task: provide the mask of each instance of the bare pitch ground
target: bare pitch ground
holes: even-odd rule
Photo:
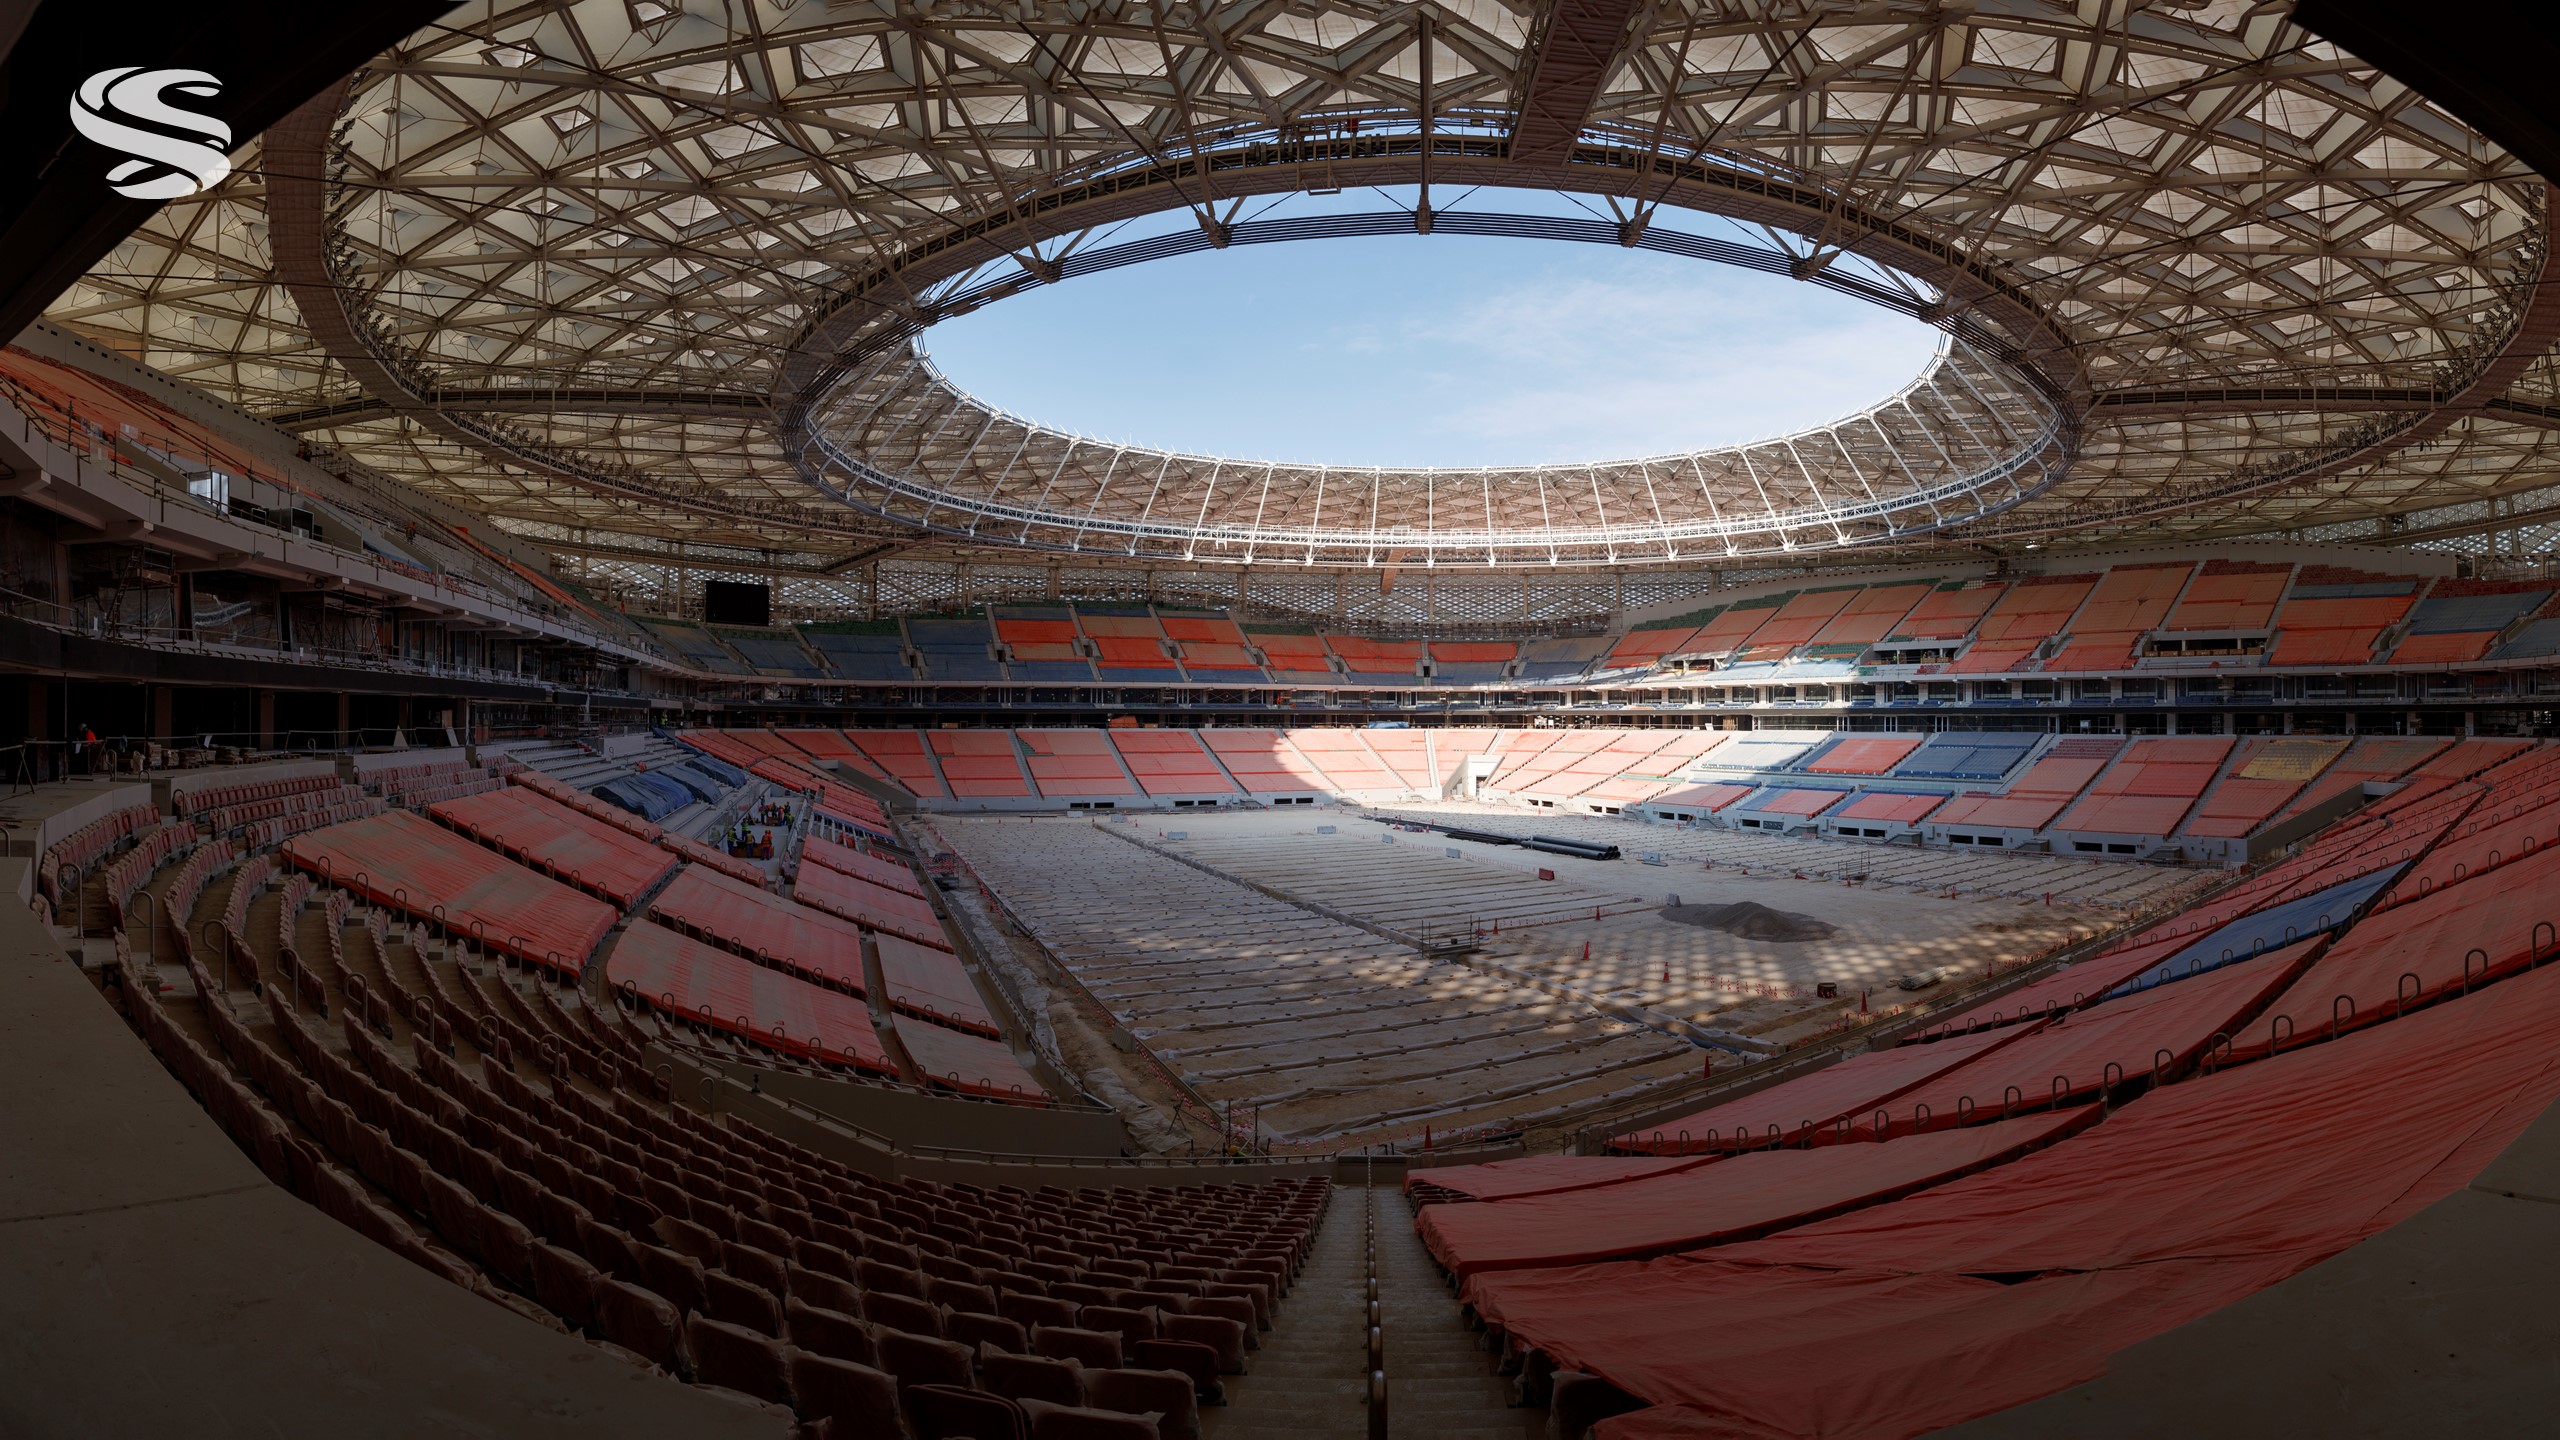
[[[1208,1103],[1252,1109],[1268,1132],[1307,1143],[1356,1143],[1364,1137],[1523,1121],[1562,1106],[1629,1097],[1695,1070],[1697,1052],[1681,1039],[1515,977],[1426,953],[1355,911],[1219,871],[1177,851],[1183,823],[1098,825],[1080,819],[939,818],[935,826],[1081,989]],[[1370,856],[1329,848],[1342,860],[1319,871],[1357,877]],[[1540,883],[1515,871],[1494,871],[1494,879],[1513,890]],[[1369,895],[1361,907],[1384,914],[1387,896]],[[1320,873],[1296,883],[1320,891]],[[1400,848],[1368,839],[1381,855]],[[1250,813],[1238,833],[1255,833]]]
[[[1781,860],[1805,852],[1804,842],[1716,835],[1716,861],[1685,855],[1655,866],[1634,858],[1661,827],[1607,824],[1630,858],[1599,862],[1461,840],[1334,808],[1086,819],[941,819],[941,831],[1097,1003],[1209,1103],[1257,1110],[1267,1132],[1310,1144],[1476,1125],[1523,1125],[1695,1075],[1702,1059],[1681,1024],[1777,1046],[1914,997],[1892,986],[1905,973],[1944,968],[1950,981],[2033,953],[2115,917],[1994,893],[2056,879],[2147,889],[2152,877],[2018,856],[1921,857],[1959,893],[1742,869],[1733,856]],[[1801,941],[1757,940],[1661,916],[1673,896],[1689,907],[1747,903],[1821,922],[1829,933]]]
[[[1595,861],[1398,829],[1354,812],[1221,812],[1137,823],[1134,832],[1151,844],[1257,886],[1416,938],[1446,938],[1471,930],[1479,970],[1516,972],[1562,985],[1588,1000],[1624,1003],[1778,1044],[1852,1014],[1917,998],[1895,986],[1905,974],[1943,968],[1953,982],[2093,930],[2114,916],[1981,893],[1992,883],[2045,879],[2057,863],[2102,882],[2122,878],[2125,868],[2017,857],[1960,856],[1970,892],[1950,898],[1909,888],[1762,873],[1685,858],[1650,866],[1635,857],[1669,832],[1628,822],[1572,829],[1606,835],[1629,852],[1626,859]],[[1747,902],[1828,924],[1831,936],[1806,941],[1760,941],[1662,918],[1658,911],[1675,896],[1689,907]],[[1800,852],[1807,843],[1744,834],[1740,854],[1762,841],[1771,864]],[[1838,988],[1835,1000],[1818,997],[1825,982]]]

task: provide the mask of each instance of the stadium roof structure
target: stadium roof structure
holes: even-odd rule
[[[2404,85],[2289,22],[2289,6],[2224,0],[1820,4],[1303,0],[866,4],[773,0],[482,0],[419,32],[267,133],[220,189],[168,205],[54,305],[51,318],[566,553],[666,560],[693,546],[786,550],[812,575],[893,553],[964,560],[1034,552],[1198,566],[1602,567],[1764,555],[2294,534],[2548,486],[2560,406],[2546,183],[2529,168]],[[1797,435],[1692,455],[1486,471],[1317,470],[1096,443],[996,412],[944,380],[917,339],[936,320],[1099,269],[1190,250],[1389,229],[1512,234],[1642,246],[1794,275],[1939,324],[1947,337],[1928,372],[1864,413]],[[1293,214],[1274,199],[1371,189],[1421,197],[1406,210]],[[1511,213],[1503,194],[1569,191],[1595,207],[1588,222]]]

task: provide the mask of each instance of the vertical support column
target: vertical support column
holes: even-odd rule
[[[275,746],[276,696],[272,690],[258,690],[256,698],[256,731],[257,745],[260,750],[273,750]]]
[[[351,697],[342,690],[336,697],[335,726],[335,746],[341,749],[348,748],[351,712]]]
[[[174,734],[174,688],[167,685],[153,685],[150,692],[151,710],[151,733],[153,738],[167,742]]]

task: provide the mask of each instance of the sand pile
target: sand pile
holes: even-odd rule
[[[1802,915],[1779,911],[1756,902],[1746,901],[1717,905],[1677,905],[1662,907],[1658,916],[1668,921],[1717,929],[1740,939],[1788,943],[1828,939],[1837,932],[1833,925]]]

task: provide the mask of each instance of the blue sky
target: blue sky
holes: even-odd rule
[[[1929,326],[1819,287],[1708,262],[1599,245],[1439,234],[1250,245],[1143,264],[1044,287],[932,328],[924,342],[946,374],[991,403],[1050,425],[1131,443],[1247,458],[1345,464],[1461,466],[1586,461],[1687,450],[1780,433],[1850,413],[1898,389],[1921,371],[1939,338]]]

